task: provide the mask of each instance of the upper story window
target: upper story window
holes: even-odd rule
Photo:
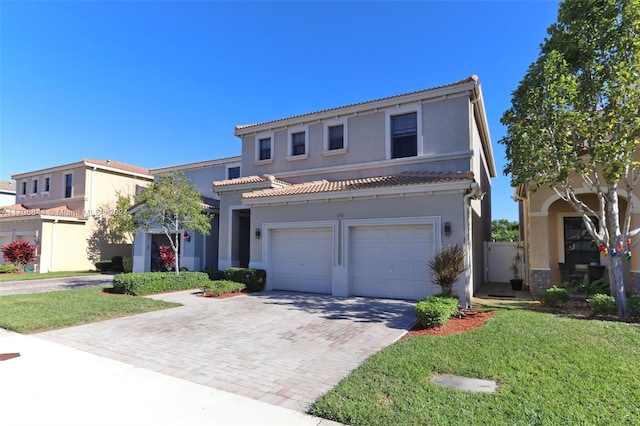
[[[240,167],[238,166],[234,167],[229,167],[227,170],[227,178],[230,179],[235,179],[240,177]]]
[[[340,125],[330,126],[328,128],[328,150],[335,150],[344,148],[344,127],[341,123]]]
[[[293,156],[306,154],[306,138],[305,132],[291,133],[291,155]]]
[[[44,192],[50,192],[50,177],[45,177],[44,180],[44,189],[43,187]]]
[[[37,194],[38,190],[38,179],[34,179],[32,182],[32,194]]]
[[[258,151],[259,149],[258,158],[260,160],[267,160],[271,159],[271,137],[266,137],[268,138],[260,138],[258,142]]]
[[[73,179],[73,175],[70,173],[64,175],[64,186],[65,190],[64,195],[65,198],[70,198],[72,197]]]
[[[20,195],[26,195],[27,191],[27,183],[28,182],[25,181],[21,182],[21,190]]]
[[[391,121],[390,125],[391,129],[391,158],[399,158],[417,156],[418,148],[417,112],[412,112],[410,113],[391,116]]]

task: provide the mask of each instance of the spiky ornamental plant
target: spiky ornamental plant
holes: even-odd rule
[[[453,244],[442,248],[427,264],[432,272],[432,282],[441,286],[442,294],[447,295],[452,295],[452,287],[464,270],[464,250],[459,244]]]
[[[168,245],[162,245],[164,246],[159,246],[160,260],[164,268],[167,269],[175,265],[175,260],[176,258],[172,248]]]
[[[2,246],[2,251],[4,260],[17,266],[19,272],[24,272],[27,264],[35,259],[37,246],[31,245],[28,241],[22,240],[13,241]]]

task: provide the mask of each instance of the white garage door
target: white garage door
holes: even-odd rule
[[[331,228],[301,228],[299,229],[277,229],[272,231],[271,238],[271,269],[270,273],[274,289],[331,294],[332,288],[332,253],[333,241]]]
[[[432,293],[431,274],[426,264],[433,256],[433,250],[434,238],[432,225],[382,225],[380,226],[364,226],[351,228],[350,239],[350,256],[351,288],[352,294],[362,296],[419,300]]]

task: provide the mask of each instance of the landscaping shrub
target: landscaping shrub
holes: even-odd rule
[[[121,256],[113,256],[111,260],[111,270],[115,272],[122,272],[124,271],[123,262],[123,257]]]
[[[453,285],[464,270],[464,250],[459,244],[454,244],[444,247],[435,255],[433,259],[426,262],[432,272],[432,282],[441,286],[442,294],[451,295]]]
[[[12,264],[0,264],[0,273],[7,273],[14,272],[18,270],[17,266],[16,266]]]
[[[143,272],[141,273],[127,273],[115,275],[113,281],[113,288],[116,293],[126,294],[138,296],[169,291],[183,290],[197,288],[201,289],[207,284],[211,283],[206,273],[200,272],[183,272],[177,275],[173,272]]]
[[[112,265],[112,261],[108,260],[104,260],[106,261],[99,261],[94,264],[97,270],[101,272],[106,272],[111,270]]]
[[[628,300],[628,308],[632,317],[636,317],[634,318],[640,317],[640,295],[632,295]]]
[[[128,273],[132,272],[133,266],[133,262],[131,257],[123,257],[122,262],[123,268],[123,272],[127,272]]]
[[[543,305],[551,307],[559,307],[563,305],[569,301],[569,293],[565,288],[561,288],[554,286],[545,291],[542,295],[541,300]]]
[[[245,289],[246,287],[244,284],[232,281],[226,280],[219,280],[211,282],[203,287],[203,292],[209,294],[216,296],[219,296],[223,294],[239,292]]]
[[[601,294],[595,294],[592,299],[588,302],[593,315],[615,315],[617,312],[617,305],[614,297],[609,295]]]
[[[266,280],[266,271],[258,269],[244,268],[229,268],[224,271],[224,277],[226,280],[233,281],[245,284],[247,289],[252,292],[258,292],[263,290]]]
[[[445,324],[449,319],[458,313],[458,308],[459,300],[456,296],[436,295],[432,295],[420,301],[416,304],[415,311],[416,316],[420,324],[425,327],[437,326]]]
[[[17,266],[18,271],[24,271],[28,263],[35,260],[37,247],[24,240],[16,240],[2,246],[1,251],[2,251],[5,262],[11,263]]]
[[[207,272],[210,280],[215,281],[224,280],[225,278],[225,272],[223,271],[216,270],[214,271],[209,271]]]

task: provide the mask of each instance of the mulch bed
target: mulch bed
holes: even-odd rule
[[[442,326],[432,327],[424,327],[418,323],[401,338],[405,339],[413,337],[429,335],[436,336],[445,336],[463,332],[482,327],[488,319],[495,315],[496,311],[479,311],[471,309],[462,310],[460,317],[453,317]]]

